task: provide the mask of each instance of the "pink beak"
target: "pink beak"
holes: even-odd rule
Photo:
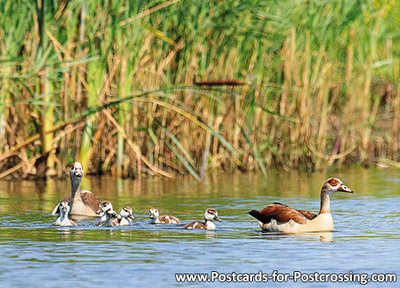
[[[78,170],[79,171],[75,171],[74,174],[76,177],[82,177],[83,175],[83,173],[82,172]]]
[[[343,184],[341,184],[337,191],[345,192],[349,193],[353,193],[353,191],[349,188]]]

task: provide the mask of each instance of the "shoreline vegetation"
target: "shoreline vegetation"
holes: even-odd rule
[[[400,23],[399,0],[368,1],[185,1],[37,0],[3,0],[0,6],[0,178],[15,177],[41,178],[65,175],[66,167],[74,161],[80,161],[89,173],[139,178],[143,175],[160,175],[171,178],[178,174],[190,174],[200,182],[206,171],[261,171],[265,176],[270,167],[286,170],[301,169],[311,171],[349,164],[400,166],[399,31]]]

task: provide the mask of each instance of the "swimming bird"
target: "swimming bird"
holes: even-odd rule
[[[99,205],[97,210],[96,212],[100,217],[100,219],[97,225],[98,226],[103,226],[104,222],[108,219],[107,218],[106,212],[110,210],[113,211],[114,211],[111,202],[107,201],[102,201]]]
[[[133,214],[132,208],[128,206],[126,206],[122,208],[120,212],[119,225],[123,226],[127,225],[131,225],[135,220]]]
[[[118,213],[114,211],[111,202],[107,201],[104,201],[99,204],[99,208],[96,212],[96,213],[101,215],[100,222],[96,225],[99,226],[103,226],[107,227],[118,226],[120,225],[121,217]]]
[[[316,214],[302,210],[296,210],[280,203],[274,203],[268,206],[261,211],[253,210],[248,213],[259,221],[259,224],[263,231],[291,233],[305,232],[328,231],[333,231],[334,227],[333,220],[330,210],[330,200],[333,193],[338,192],[354,193],[351,189],[345,186],[342,181],[336,178],[329,178],[323,185],[321,191],[321,201],[319,214]]]
[[[159,212],[158,209],[153,207],[148,211],[149,215],[150,220],[151,219],[150,223],[153,224],[176,224],[180,223],[180,220],[177,218],[173,216],[167,215],[159,216]]]
[[[220,222],[221,222],[220,217],[219,219],[217,210],[212,208],[208,208],[205,212],[204,214],[205,222],[197,221],[189,223],[183,227],[185,228],[183,229],[199,229],[214,230],[216,227],[213,221],[216,220]]]
[[[59,216],[55,222],[51,225],[60,226],[76,226],[77,224],[68,218],[68,214],[70,210],[70,205],[68,201],[63,200],[58,206],[58,210],[56,214],[55,215]]]
[[[110,209],[105,212],[106,220],[100,225],[99,226],[111,227],[115,226],[119,226],[120,224],[120,215],[116,212],[114,210]]]
[[[84,173],[82,164],[78,162],[74,162],[72,166],[70,171],[71,187],[71,195],[65,198],[64,200],[69,202],[71,209],[69,213],[72,216],[97,216],[96,211],[100,202],[94,195],[92,192],[85,190],[80,190],[82,177],[83,177]],[[57,205],[54,209],[52,213],[54,216],[57,213],[59,205]]]

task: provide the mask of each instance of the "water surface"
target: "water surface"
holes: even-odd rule
[[[141,181],[123,180],[110,177],[84,177],[81,188],[93,191],[101,200],[110,200],[118,211],[125,205],[133,206],[136,223],[129,227],[96,227],[97,220],[86,220],[71,228],[58,228],[50,225],[56,218],[50,214],[55,205],[70,192],[70,180],[28,181],[0,181],[0,281],[2,287],[40,286],[65,287],[66,283],[72,287],[92,287],[101,285],[112,287],[125,287],[129,285],[151,285],[155,287],[186,286],[175,281],[174,273],[181,272],[206,273],[217,271],[224,273],[256,273],[261,270],[265,273],[272,273],[275,269],[281,273],[303,272],[368,273],[399,272],[400,176],[399,170],[358,168],[327,173],[299,174],[271,172],[267,181],[260,175],[247,174],[210,176],[205,183],[198,183],[191,178],[165,179],[150,178]],[[319,194],[322,183],[331,176],[340,177],[347,186],[354,190],[356,194],[336,193],[331,204],[335,225],[334,233],[298,235],[286,235],[270,233],[261,233],[256,221],[245,213],[252,209],[261,209],[272,202],[279,201],[292,207],[316,212],[319,208]],[[194,220],[202,220],[204,211],[208,207],[216,208],[222,220],[215,231],[192,231],[183,229],[184,224]],[[179,217],[183,224],[179,225],[150,225],[147,212],[153,206],[158,208],[162,214],[170,214]],[[268,284],[277,287],[293,287],[293,282]],[[337,286],[331,283],[303,284],[316,287]],[[393,283],[379,285],[393,287]],[[257,283],[243,285],[251,287]],[[357,283],[347,283],[348,287]]]

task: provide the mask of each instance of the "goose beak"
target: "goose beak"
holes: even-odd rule
[[[75,173],[74,171],[74,176],[77,177],[82,177],[83,175],[84,174],[80,171],[76,171]]]
[[[214,219],[220,222],[223,221],[217,216],[215,216]]]
[[[343,184],[341,184],[337,191],[345,192],[349,193],[353,193],[353,191],[349,188]]]

